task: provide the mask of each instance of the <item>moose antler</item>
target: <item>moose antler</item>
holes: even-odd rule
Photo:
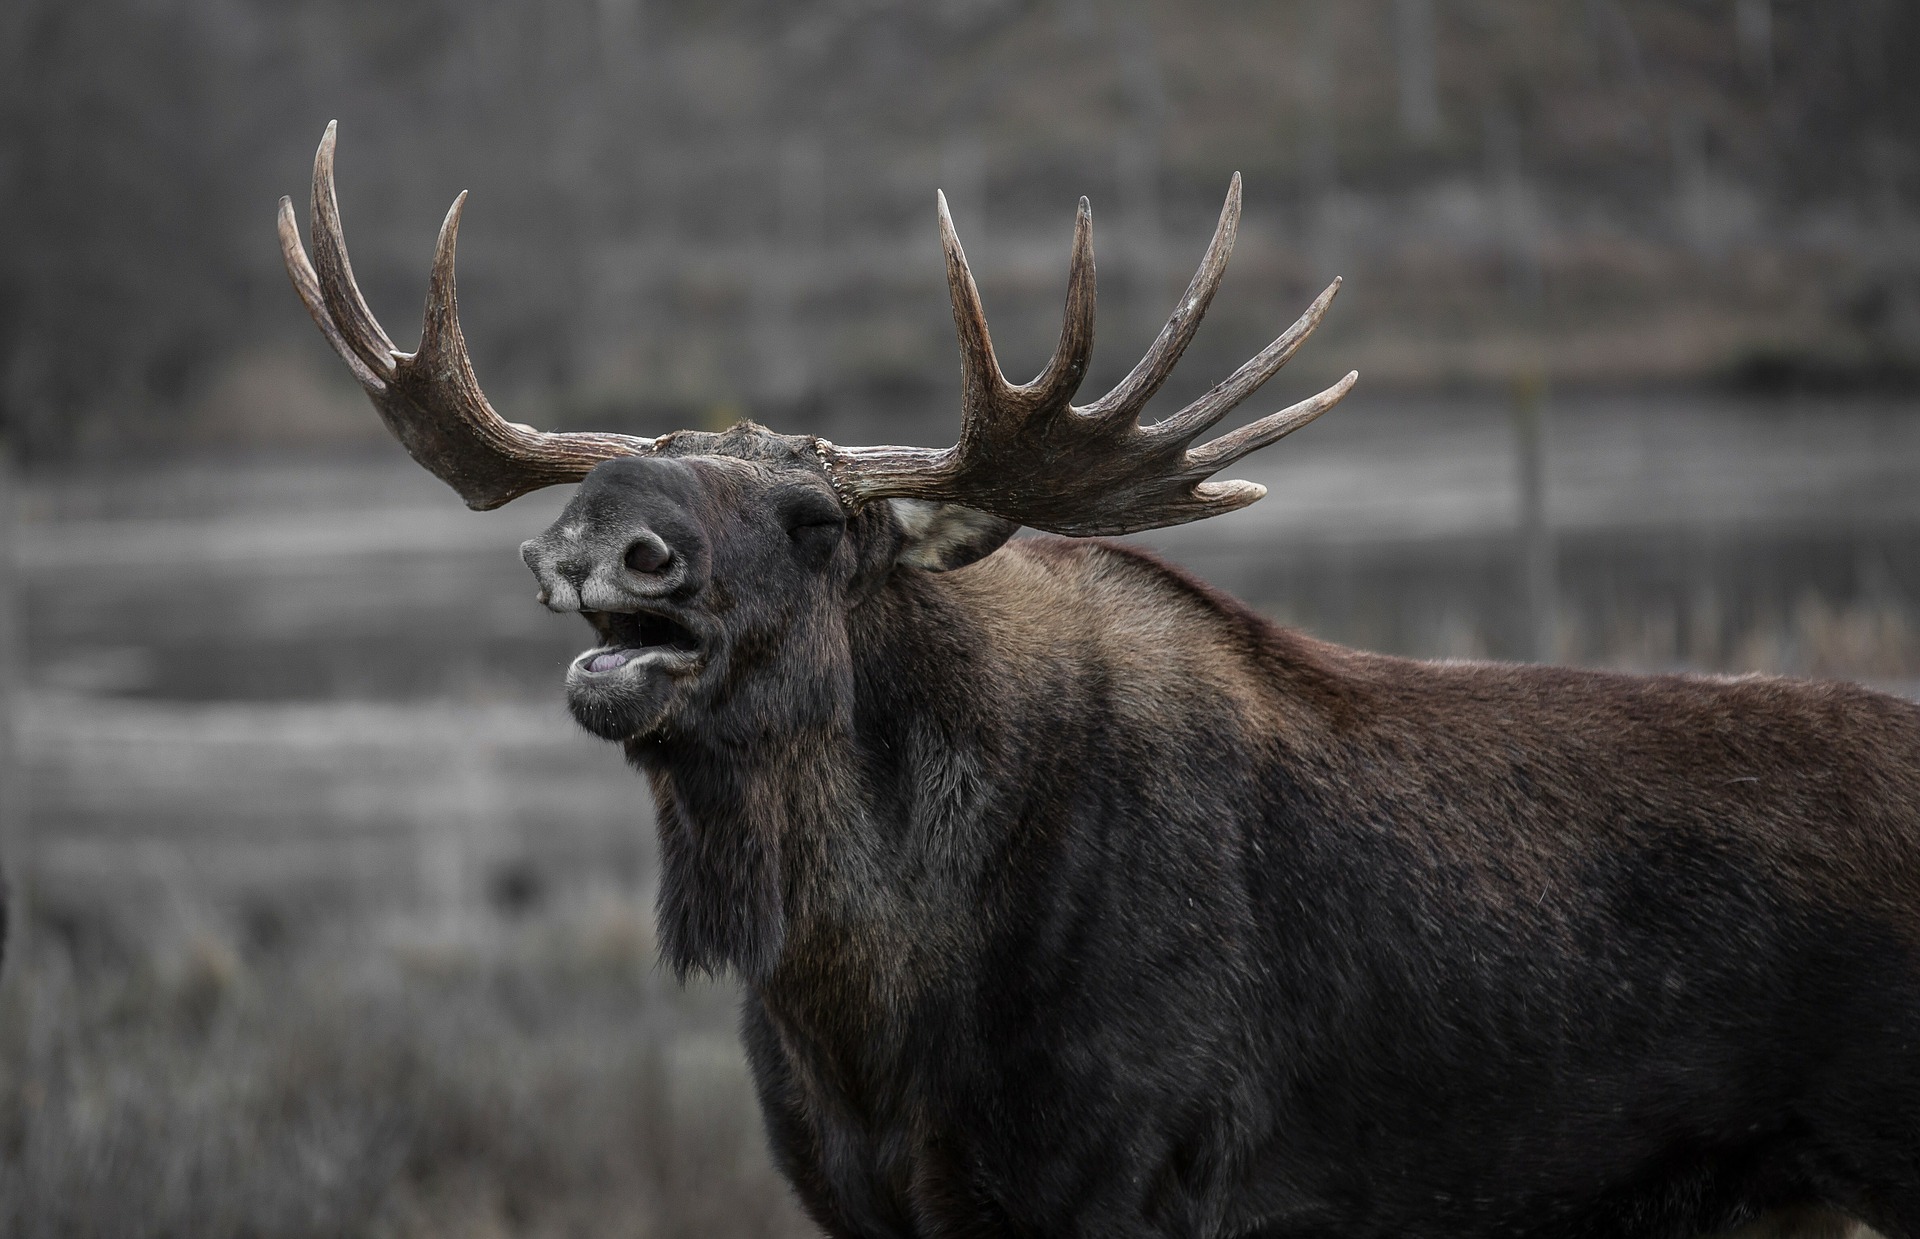
[[[397,350],[368,308],[354,280],[345,245],[334,189],[333,164],[337,122],[329,124],[315,157],[311,206],[313,243],[317,264],[310,262],[300,240],[290,198],[280,199],[278,229],[289,277],[316,324],[368,394],[388,428],[417,462],[449,484],[474,510],[491,509],[538,488],[581,479],[601,460],[654,452],[659,440],[614,434],[542,432],[504,419],[490,406],[475,377],[458,320],[454,272],[455,243],[466,192],[456,197],[439,233],[419,347],[412,355]]]
[[[1071,535],[1118,534],[1177,524],[1238,509],[1263,497],[1266,488],[1248,481],[1207,481],[1218,469],[1304,425],[1338,402],[1358,378],[1353,372],[1325,392],[1198,446],[1189,445],[1280,370],[1319,322],[1341,283],[1336,279],[1287,331],[1223,382],[1169,418],[1143,428],[1138,417],[1187,347],[1219,284],[1237,231],[1242,183],[1235,173],[1215,234],[1183,298],[1141,361],[1111,392],[1083,408],[1070,403],[1086,373],[1093,337],[1095,283],[1089,203],[1082,197],[1077,215],[1064,325],[1053,358],[1033,383],[1008,384],[995,358],[981,301],[942,194],[939,215],[964,374],[962,432],[953,448],[844,447],[813,437],[810,442],[842,496],[852,507],[890,496],[956,501],[1040,529]],[[454,488],[475,509],[491,509],[538,488],[581,479],[602,460],[658,452],[666,440],[600,433],[545,433],[500,417],[477,384],[458,321],[454,276],[455,242],[466,193],[457,196],[440,231],[419,347],[412,355],[397,350],[367,306],[352,278],[332,182],[336,126],[330,122],[316,154],[312,195],[312,238],[317,264],[307,259],[289,198],[279,201],[279,234],[289,276],[317,325],[371,398],[385,423],[416,461]]]
[[[942,194],[939,217],[964,374],[963,424],[958,444],[946,449],[820,445],[821,455],[843,496],[856,503],[884,497],[917,497],[962,503],[1037,528],[1070,535],[1115,535],[1182,523],[1242,508],[1265,495],[1265,487],[1246,481],[1208,482],[1215,471],[1303,426],[1337,403],[1356,382],[1357,371],[1311,398],[1194,448],[1189,445],[1280,370],[1318,324],[1341,284],[1337,278],[1289,329],[1227,379],[1166,420],[1142,427],[1137,415],[1163,383],[1187,346],[1219,285],[1238,227],[1242,180],[1235,173],[1212,240],[1183,297],[1144,357],[1115,388],[1086,407],[1070,403],[1086,373],[1093,337],[1095,282],[1089,202],[1079,202],[1063,329],[1054,355],[1036,380],[1018,387],[1007,382],[995,358],[981,301]]]

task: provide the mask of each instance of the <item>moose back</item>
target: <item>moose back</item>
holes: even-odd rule
[[[1195,442],[1279,369],[1325,313],[1333,287],[1267,349],[1187,408],[1148,426],[1138,416],[1180,355],[1217,287],[1238,222],[1238,177],[1195,279],[1142,361],[1111,393],[1073,406],[1092,345],[1094,282],[1089,209],[1080,203],[1059,348],[1032,384],[1005,380],[944,202],[939,215],[963,363],[963,431],[953,448],[849,447],[743,424],[723,434],[545,434],[498,417],[475,381],[456,318],[452,254],[464,194],[442,228],[419,350],[397,352],[354,287],[333,196],[331,126],[315,163],[311,262],[283,199],[280,232],[290,275],[309,310],[408,451],[480,508],[555,482],[582,482],[557,522],[523,549],[549,609],[582,614],[597,635],[566,675],[572,713],[644,771],[659,811],[661,947],[676,970],[732,971],[744,982],[743,1033],[775,1158],[815,1220],[833,1236],[1691,1236],[1778,1214],[1860,1219],[1899,1239],[1920,1239],[1920,707],[1850,685],[1410,661],[1342,649],[1283,629],[1147,553],[1095,538],[1230,512],[1265,492],[1210,475],[1331,408],[1355,379],[1215,439]],[[1069,537],[1008,538],[1021,525]]]

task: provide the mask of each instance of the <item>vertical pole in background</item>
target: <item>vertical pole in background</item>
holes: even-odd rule
[[[0,866],[6,883],[5,968],[15,979],[24,978],[29,965],[34,863],[20,729],[21,616],[17,586],[18,560],[15,529],[17,506],[11,445],[4,429],[0,427],[0,849]]]
[[[1553,661],[1557,652],[1557,577],[1556,548],[1546,506],[1548,392],[1545,375],[1540,369],[1529,369],[1516,376],[1513,393],[1521,570],[1524,593],[1526,656],[1533,662]]]
[[[1543,211],[1523,165],[1524,134],[1515,115],[1498,105],[1485,112],[1487,175],[1505,249],[1510,299],[1533,342],[1512,380],[1512,407],[1514,423],[1518,530],[1523,619],[1521,645],[1528,660],[1547,663],[1557,655],[1557,586],[1554,542],[1546,507],[1549,389],[1544,337],[1533,334],[1552,330],[1545,293]]]

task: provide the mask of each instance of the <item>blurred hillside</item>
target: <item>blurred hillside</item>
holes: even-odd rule
[[[287,191],[303,206],[312,147],[329,117],[342,120],[341,195],[362,285],[403,345],[411,341],[435,228],[456,191],[473,190],[462,248],[463,308],[479,372],[497,403],[533,421],[659,429],[753,415],[787,428],[936,439],[951,421],[955,366],[933,227],[932,189],[945,187],[980,274],[1010,371],[1036,367],[1053,336],[1074,198],[1090,194],[1098,221],[1104,317],[1094,384],[1124,373],[1191,269],[1233,169],[1247,175],[1247,213],[1233,274],[1167,401],[1195,393],[1270,337],[1334,273],[1350,282],[1297,383],[1359,367],[1371,388],[1484,385],[1542,372],[1560,384],[1732,383],[1752,388],[1910,385],[1920,370],[1920,96],[1902,76],[1920,50],[1920,9],[1890,0],[1393,0],[1099,4],[1091,0],[713,2],[443,0],[402,6],[370,0],[12,0],[0,26],[0,412],[33,457],[98,456],[165,446],[353,438],[378,432],[287,291],[271,234],[273,201]]]

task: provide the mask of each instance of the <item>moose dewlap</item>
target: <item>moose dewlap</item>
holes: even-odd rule
[[[1768,1216],[1860,1219],[1898,1239],[1920,1239],[1920,707],[1853,686],[1765,678],[1631,677],[1559,668],[1419,663],[1338,648],[1277,627],[1171,566],[1126,545],[1062,537],[1007,540],[1019,525],[1075,536],[1135,531],[1232,511],[1264,491],[1211,475],[1331,408],[1355,379],[1209,441],[1204,435],[1282,366],[1327,310],[1331,287],[1274,343],[1187,408],[1148,426],[1138,416],[1189,342],[1221,278],[1239,219],[1238,177],[1193,282],[1139,365],[1108,394],[1074,406],[1093,342],[1094,270],[1088,205],[1077,212],[1062,337],[1039,378],[1014,386],[1001,374],[967,262],[941,203],[940,224],[963,363],[963,431],[953,448],[851,447],[742,424],[723,434],[546,434],[501,419],[480,394],[456,318],[452,256],[464,194],[442,228],[419,350],[396,351],[354,286],[334,201],[330,126],[315,163],[311,263],[283,199],[280,231],[290,276],[313,317],[410,454],[479,508],[558,482],[582,483],[556,523],[522,549],[550,609],[581,613],[597,636],[566,676],[569,705],[587,730],[620,744],[649,780],[661,831],[660,943],[676,970],[732,970],[744,983],[743,1030],[774,1157],[817,1222],[834,1236],[1693,1236]]]

